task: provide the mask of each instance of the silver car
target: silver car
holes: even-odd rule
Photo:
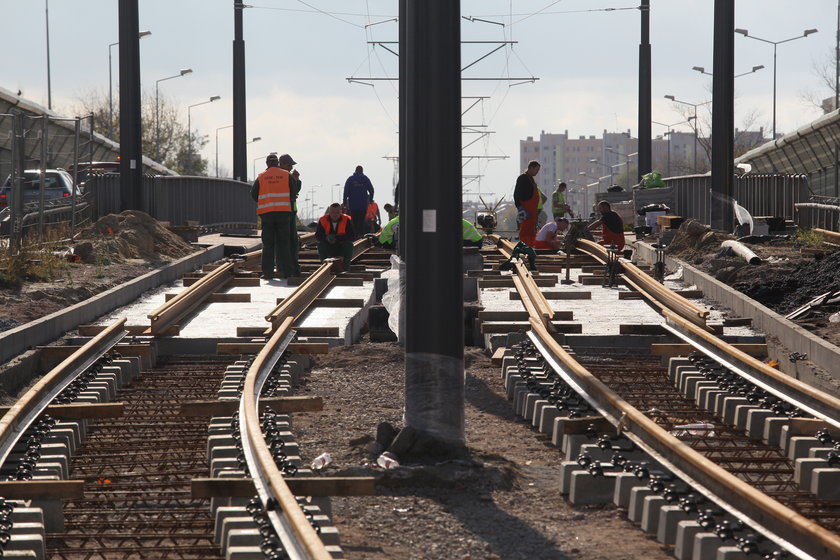
[[[45,186],[43,199],[51,201],[55,199],[68,199],[72,196],[74,188],[72,177],[64,169],[46,169],[44,177]],[[23,188],[24,196],[24,203],[38,202],[40,196],[41,180],[41,173],[39,169],[25,171]],[[12,194],[12,178],[10,174],[0,189],[0,209],[10,205]],[[75,187],[76,196],[80,197],[83,193]]]

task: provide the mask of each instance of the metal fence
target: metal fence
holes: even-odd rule
[[[0,128],[6,129],[7,133],[0,144],[0,187],[8,206],[0,211],[0,234],[10,236],[10,248],[17,249],[22,238],[36,230],[39,238],[43,239],[47,227],[61,226],[70,232],[90,218],[90,209],[84,197],[78,196],[74,188],[70,197],[53,200],[45,199],[46,170],[58,167],[55,162],[72,162],[74,169],[78,169],[78,162],[88,154],[91,158],[92,136],[89,131],[92,117],[62,118],[43,115],[36,116],[16,112],[0,114]],[[37,199],[26,202],[24,192],[25,174],[26,170],[39,170],[42,178]]]
[[[810,217],[799,212],[796,205],[810,200],[813,195],[807,175],[767,174],[752,174],[734,178],[733,187],[733,200],[748,211],[754,216],[765,216],[782,217],[786,220],[797,222],[800,227],[807,228],[813,227]],[[688,218],[694,218],[706,224],[711,223],[711,210],[713,206],[732,203],[732,201],[723,199],[712,191],[712,179],[708,174],[669,178],[665,179],[666,187],[670,192],[663,191],[663,197],[672,200],[671,208],[673,213]],[[647,193],[654,192],[659,189],[645,189]],[[637,202],[637,209],[645,205]]]
[[[200,225],[235,224],[256,224],[256,204],[249,195],[250,185],[236,180],[219,178],[180,176],[144,176],[141,195],[141,210],[161,221],[166,221],[174,225],[183,225],[191,221]],[[119,213],[121,208],[120,189],[120,178],[118,174],[101,174],[90,177],[85,190],[91,197],[94,219],[112,213]]]

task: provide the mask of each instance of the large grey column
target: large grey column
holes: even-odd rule
[[[734,2],[730,0],[715,0],[714,12],[713,91],[712,116],[712,160],[711,227],[717,230],[731,232],[733,223],[734,141]]]
[[[142,186],[142,140],[141,117],[141,86],[140,69],[138,0],[119,0],[118,12],[119,22],[119,52],[120,162],[120,184],[121,210],[140,209],[140,193]]]
[[[400,105],[405,124],[401,133],[401,167],[405,198],[401,212],[401,235],[406,245],[407,269],[406,296],[406,425],[418,432],[424,453],[448,453],[464,445],[464,414],[462,232],[462,208],[460,62],[460,2],[448,0],[404,0],[400,16],[405,34],[400,37],[400,54],[404,59]]]
[[[639,74],[638,97],[638,160],[637,179],[641,183],[642,176],[652,171],[652,157],[651,130],[652,126],[651,97],[651,56],[650,33],[650,0],[641,0],[641,33],[639,49]]]

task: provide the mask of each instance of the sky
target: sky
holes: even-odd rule
[[[244,12],[248,138],[262,138],[248,146],[248,169],[260,172],[267,152],[291,153],[305,185],[298,205],[316,212],[340,196],[340,186],[359,164],[374,184],[379,205],[393,200],[394,159],[398,154],[397,81],[364,79],[397,77],[397,45],[369,43],[398,41],[397,0],[254,0]],[[637,89],[640,12],[633,0],[461,0],[462,41],[513,41],[465,70],[463,76],[494,79],[463,81],[462,96],[484,97],[465,113],[462,122],[490,134],[464,134],[465,154],[483,157],[465,161],[464,200],[510,198],[519,168],[519,141],[546,132],[600,137],[604,130],[637,132]],[[153,32],[140,40],[142,88],[154,96],[155,81],[191,67],[193,74],[159,83],[161,95],[180,109],[185,123],[188,106],[218,95],[220,100],[191,109],[192,128],[210,139],[203,151],[213,172],[217,146],[220,168],[232,170],[231,128],[216,130],[232,124],[232,72],[233,0],[139,0],[140,29]],[[118,3],[114,0],[0,0],[6,53],[0,66],[0,85],[46,107],[47,101],[46,5],[49,9],[50,59],[53,109],[70,117],[84,95],[94,89],[107,96],[109,44],[118,42]],[[831,60],[837,34],[838,4],[835,0],[736,0],[736,27],[772,42],[802,36],[804,29],[818,29],[817,33],[777,46],[777,132],[791,132],[822,114],[809,99],[833,96],[814,69]],[[713,0],[651,0],[652,120],[670,124],[683,120],[682,112],[665,95],[695,104],[711,100],[711,77],[692,70],[695,65],[713,71]],[[737,128],[772,128],[773,45],[736,34],[735,70],[739,74],[761,64],[766,68],[736,79],[735,119]],[[462,68],[484,56],[500,44],[465,44],[462,50]],[[118,84],[118,46],[112,48],[115,92]],[[654,137],[668,129],[653,124]],[[465,111],[476,100],[463,100]],[[686,123],[673,128],[691,131]]]

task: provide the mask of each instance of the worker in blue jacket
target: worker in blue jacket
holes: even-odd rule
[[[363,167],[360,165],[355,168],[355,173],[348,178],[345,183],[343,195],[343,202],[352,219],[355,232],[357,236],[363,235],[366,231],[365,224],[365,219],[369,203],[374,200],[374,189],[370,180],[363,172]]]

